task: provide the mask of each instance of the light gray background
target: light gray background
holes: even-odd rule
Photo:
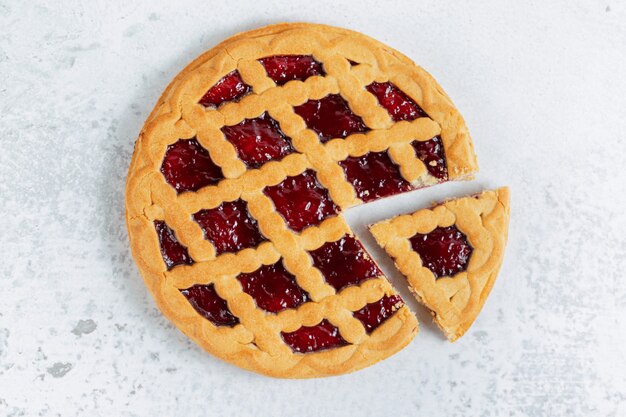
[[[626,416],[626,276],[626,197],[626,4],[615,0],[501,2],[395,1],[241,1],[154,2],[150,1],[32,2],[0,1],[0,227],[2,263],[0,289],[0,415],[88,416],[349,416],[560,416]],[[501,274],[479,319],[459,343],[447,344],[413,299],[408,302],[422,322],[421,332],[410,346],[381,364],[348,376],[306,381],[273,380],[232,367],[204,353],[161,316],[144,287],[130,255],[123,217],[125,176],[136,136],[164,87],[192,58],[236,32],[280,21],[310,21],[343,26],[363,32],[404,52],[435,75],[464,114],[473,136],[482,171],[475,182],[442,185],[352,210],[347,217],[407,299],[406,286],[362,226],[366,223],[428,205],[431,201],[508,183],[512,189],[513,203],[509,244]]]

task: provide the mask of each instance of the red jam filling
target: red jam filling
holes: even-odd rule
[[[186,140],[182,139],[173,144],[168,146],[161,168],[162,173],[169,184],[176,189],[178,193],[186,191],[195,191],[205,186],[217,184],[220,180],[224,178],[221,169],[213,163],[207,150],[200,145],[196,138]]]
[[[155,229],[159,240],[161,255],[168,270],[169,270],[178,265],[184,264],[189,265],[194,263],[188,252],[187,248],[178,241],[172,229],[163,221],[154,221]]]
[[[321,186],[312,170],[308,170],[299,175],[291,177],[287,177],[283,182],[274,186],[270,186],[265,188],[264,192],[273,202],[277,211],[281,214],[289,227],[298,233],[308,226],[316,225],[326,218],[336,214],[339,210],[330,197],[327,189]]]
[[[295,80],[303,81],[312,76],[317,75],[325,75],[322,64],[309,55],[280,55],[259,59],[259,61],[264,67],[267,73],[268,77],[272,79],[279,87],[290,81]]]
[[[389,82],[381,83],[374,82],[366,87],[369,92],[376,96],[381,106],[386,109],[394,121],[398,121],[405,120],[410,121],[422,117],[428,117],[424,110],[402,91],[393,84]]]
[[[240,100],[244,96],[252,91],[252,87],[246,84],[242,79],[238,71],[234,70],[218,81],[214,86],[210,88],[200,100],[198,103],[206,107],[217,107],[226,102],[235,102]]]
[[[341,335],[337,327],[333,326],[329,321],[325,319],[316,326],[308,327],[302,327],[295,331],[290,333],[280,332],[284,341],[294,352],[301,353],[308,353],[347,345],[348,343]]]
[[[359,157],[350,157],[343,161],[339,162],[346,174],[348,181],[354,186],[357,196],[365,202],[372,201],[384,197],[404,192],[411,190],[411,185],[402,177],[398,166],[394,164],[386,151],[382,152],[371,152]]]
[[[447,181],[447,167],[446,165],[443,144],[440,136],[436,136],[431,139],[426,141],[416,141],[412,142],[412,145],[415,150],[417,158],[421,160],[425,165],[430,174],[442,181]]]
[[[219,296],[215,290],[214,284],[208,285],[195,285],[187,289],[180,290],[197,312],[217,326],[225,326],[232,327],[239,323],[239,319],[231,313],[227,306],[227,302]]]
[[[327,282],[338,291],[347,286],[357,284],[364,280],[383,275],[378,267],[367,254],[361,243],[352,236],[347,235],[337,241],[326,243],[318,249],[309,252],[313,260],[313,265],[321,271]]]
[[[466,270],[473,249],[469,243],[466,236],[453,225],[448,227],[439,227],[427,234],[417,234],[409,239],[413,248],[419,255],[422,261],[422,265],[430,270],[436,278],[447,276],[452,276],[458,273]]]
[[[221,129],[227,140],[233,144],[237,151],[239,156],[249,168],[257,168],[268,161],[279,159],[295,151],[294,150],[288,137],[282,132],[277,121],[271,118],[266,112],[259,117],[254,119],[246,119],[234,126],[225,126]]]
[[[225,202],[216,208],[210,209],[204,209],[192,215],[194,220],[198,223],[204,232],[205,238],[213,243],[216,250],[216,255],[226,252],[235,252],[247,248],[255,247],[262,242],[266,240],[261,233],[255,219],[251,217],[247,209],[247,203],[242,200],[238,200],[231,202]]]
[[[360,117],[353,113],[350,109],[347,102],[339,95],[329,95],[319,100],[310,100],[299,106],[294,107],[294,111],[305,120],[307,127],[311,129],[317,133],[322,143],[324,143],[334,138],[344,138],[354,133],[361,133],[369,130],[365,125]]]
[[[264,265],[259,269],[251,273],[241,273],[237,278],[243,287],[243,291],[253,297],[259,307],[267,311],[274,313],[290,308],[295,308],[304,303],[310,300],[308,293],[298,286],[295,277],[286,270],[280,261],[272,265]]]
[[[353,313],[356,318],[362,323],[368,335],[372,332],[395,313],[398,309],[404,305],[402,298],[398,295],[394,295],[392,296],[386,296],[376,302],[367,305],[360,310]]]

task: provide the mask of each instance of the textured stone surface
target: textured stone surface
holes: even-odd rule
[[[564,1],[505,4],[498,2],[397,1],[383,2],[259,2],[147,2],[108,1],[51,3],[0,1],[0,224],[3,259],[0,283],[0,416],[128,416],[165,415],[198,416],[212,414],[246,416],[289,415],[360,416],[403,415],[488,416],[626,416],[626,325],[626,222],[624,197],[626,149],[626,6],[623,1]],[[123,216],[124,182],[134,140],[162,90],[189,60],[234,32],[284,20],[308,20],[351,27],[395,46],[433,72],[465,116],[475,141],[482,172],[474,183],[441,185],[351,210],[348,219],[422,321],[422,331],[411,345],[387,361],[355,374],[323,380],[299,381],[273,380],[239,370],[204,353],[163,318],[143,285],[130,256]],[[448,344],[407,292],[402,280],[366,232],[364,224],[427,205],[430,201],[503,184],[511,184],[513,204],[510,240],[502,272],[478,321],[458,343]]]

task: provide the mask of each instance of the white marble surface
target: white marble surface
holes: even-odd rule
[[[475,416],[626,416],[626,215],[626,196],[626,2],[611,0],[500,2],[383,1],[242,1],[153,2],[105,1],[28,2],[0,0],[0,227],[2,263],[0,293],[0,415],[5,416],[231,416],[379,416],[384,415]],[[351,375],[321,380],[294,381],[269,379],[232,367],[202,352],[159,314],[131,259],[123,217],[124,180],[135,138],[161,91],[189,60],[233,33],[280,21],[314,21],[357,29],[398,48],[435,75],[464,114],[475,141],[482,172],[475,182],[444,185],[352,210],[347,217],[372,248],[363,223],[427,205],[433,200],[505,184],[512,187],[513,204],[509,246],[501,274],[479,319],[465,337],[456,344],[446,343],[415,302],[409,302],[422,322],[422,331],[409,347],[383,363]],[[406,296],[405,285],[379,250],[373,253]]]

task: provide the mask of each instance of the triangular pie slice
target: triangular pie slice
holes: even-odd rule
[[[128,176],[126,195],[127,221],[133,255],[147,285],[165,315],[204,349],[238,366],[272,376],[298,378],[342,374],[376,363],[403,348],[416,335],[418,323],[347,225],[340,211],[361,203],[448,180],[471,178],[478,166],[463,118],[434,79],[402,54],[357,32],[313,24],[280,24],[236,35],[197,58],[173,80],[149,117],[137,141]]]
[[[491,191],[486,191],[478,195],[451,200],[427,209],[389,219],[370,226],[370,230],[378,243],[393,258],[398,269],[405,275],[416,298],[430,310],[436,322],[450,341],[455,341],[467,331],[478,315],[495,281],[502,262],[508,233],[509,211],[509,190],[505,187]]]

